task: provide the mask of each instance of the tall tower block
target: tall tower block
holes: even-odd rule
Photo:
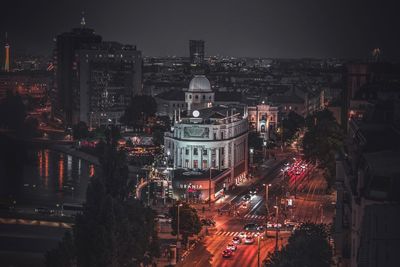
[[[5,51],[5,60],[4,71],[9,72],[10,70],[10,46],[8,42],[7,33],[6,34]]]

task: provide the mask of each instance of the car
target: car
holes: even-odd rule
[[[233,254],[232,251],[227,249],[228,250],[224,250],[222,253],[223,258],[230,258],[232,255]]]
[[[156,216],[155,221],[162,222],[171,223],[172,221],[173,220],[169,217],[163,214],[160,214]]]
[[[282,224],[278,223],[272,223],[268,222],[267,224],[267,228],[281,228],[282,226]]]
[[[248,201],[252,198],[251,197],[249,194],[247,194],[243,196],[243,200]]]
[[[247,244],[253,244],[254,242],[254,237],[251,235],[247,235],[245,238],[244,243]]]
[[[261,225],[262,226],[258,226],[257,229],[257,231],[261,232],[265,230],[265,227]]]
[[[227,250],[236,251],[237,247],[235,244],[228,244],[226,248]]]
[[[298,225],[298,223],[293,221],[287,220],[285,220],[284,223],[285,226],[288,227],[294,227]]]
[[[202,225],[207,226],[215,226],[215,224],[216,224],[214,220],[210,219],[202,219],[201,222]]]
[[[54,210],[50,209],[46,207],[39,207],[35,209],[35,212],[43,215],[50,215],[54,214]]]
[[[244,232],[240,232],[238,236],[241,238],[245,238],[246,237],[246,233]]]
[[[256,187],[252,187],[249,192],[250,195],[254,195],[257,194],[257,188]]]
[[[258,226],[259,228],[258,224],[254,223],[248,223],[250,224],[246,224],[243,229],[247,231],[254,231],[258,230]]]
[[[234,236],[232,240],[233,244],[239,245],[237,244],[241,244],[241,238],[237,236],[235,238]]]

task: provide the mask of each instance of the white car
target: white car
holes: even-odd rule
[[[245,237],[245,239],[244,243],[247,244],[253,244],[254,242],[254,237],[250,235],[249,235]]]
[[[246,237],[246,233],[244,232],[240,232],[238,236],[241,238],[245,238]]]
[[[232,239],[233,244],[237,244],[235,245],[241,244],[241,238],[237,236]]]
[[[155,219],[155,221],[167,223],[171,223],[172,221],[173,220],[165,215],[161,214],[159,215],[157,215]]]
[[[237,247],[236,245],[232,244],[228,244],[226,248],[227,250],[236,251]]]

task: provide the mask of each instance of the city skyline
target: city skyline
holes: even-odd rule
[[[399,42],[394,25],[400,24],[396,16],[393,4],[388,1],[376,7],[372,1],[363,1],[363,5],[354,2],[338,1],[331,3],[322,3],[312,0],[295,3],[276,3],[269,1],[228,1],[202,1],[200,5],[192,1],[148,1],[144,2],[118,1],[111,5],[104,1],[68,1],[68,3],[56,3],[46,0],[32,2],[22,0],[5,3],[4,9],[8,10],[0,19],[0,32],[3,37],[7,31],[12,50],[43,54],[51,54],[53,46],[53,38],[58,34],[80,26],[81,11],[85,12],[87,27],[92,28],[106,40],[117,40],[124,43],[137,45],[143,52],[144,56],[189,56],[188,39],[204,39],[206,56],[266,57],[277,58],[302,58],[306,57],[323,58],[333,57],[342,58],[367,58],[373,49],[379,47],[385,59],[397,60],[400,55],[398,50]]]

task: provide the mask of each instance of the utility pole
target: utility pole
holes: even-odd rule
[[[212,169],[210,165],[209,181],[209,201],[208,199],[209,204],[209,208],[211,211],[211,183],[212,173]]]
[[[279,210],[279,206],[277,205],[275,206],[276,210],[276,226],[275,224],[276,228],[275,226],[276,231],[275,242],[275,252],[277,252],[279,250],[278,245],[279,234],[278,233],[278,224]]]
[[[176,246],[177,250],[176,251],[177,255],[176,257],[178,262],[179,257],[178,259],[178,252],[181,246],[179,239],[180,233],[180,206],[181,208],[182,204],[177,204],[177,229]]]
[[[258,254],[257,263],[257,267],[260,267],[260,234],[256,237],[258,237],[258,253],[257,256]]]

